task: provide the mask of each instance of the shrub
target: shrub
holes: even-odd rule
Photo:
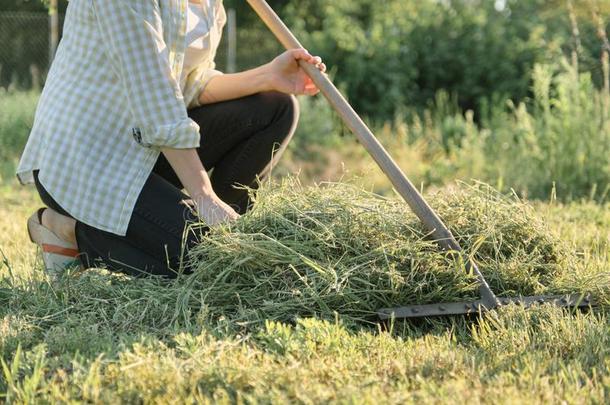
[[[475,123],[474,111],[461,112],[456,99],[445,92],[438,92],[430,108],[421,113],[414,109],[402,109],[392,121],[378,127],[374,131],[398,163],[416,184],[441,185],[457,179],[477,179],[487,182],[504,191],[514,190],[523,196],[531,198],[548,198],[552,193],[563,201],[588,197],[603,203],[610,193],[610,93],[596,88],[589,73],[577,73],[576,68],[566,63],[558,69],[548,65],[535,65],[533,75],[533,99],[517,104],[500,97],[483,106],[480,121]],[[321,132],[307,120],[303,123],[298,146],[291,158],[290,167],[294,170],[301,167],[305,174],[319,180],[338,180],[346,173],[364,176],[364,182],[378,192],[392,191],[389,183],[363,149],[351,136],[340,137],[343,128],[333,125]],[[327,111],[321,103],[314,117],[322,116]],[[328,147],[334,139],[336,147]],[[312,166],[321,167],[317,170],[310,170]]]
[[[337,81],[345,86],[347,94],[359,112],[387,120],[402,105],[425,107],[440,89],[456,95],[460,108],[478,111],[481,101],[498,94],[518,102],[530,95],[531,73],[534,65],[558,59],[562,53],[570,53],[573,48],[569,15],[564,2],[551,5],[547,0],[507,1],[505,8],[498,10],[494,2],[485,0],[468,0],[407,2],[400,0],[373,2],[362,0],[339,0],[333,1],[305,0],[286,4],[281,10],[289,23],[309,49],[322,55],[336,72]],[[601,84],[599,56],[599,42],[595,33],[595,25],[590,20],[590,10],[584,8],[579,19],[582,68],[593,72],[597,85]]]
[[[490,158],[487,177],[493,177],[506,184],[533,197],[547,196],[552,189],[556,188],[557,194],[568,199],[589,196],[603,200],[610,190],[610,94],[596,90],[589,74],[578,74],[573,67],[568,66],[556,76],[549,66],[537,66],[534,71],[534,98],[531,108],[523,104],[516,106],[510,114],[498,114],[489,121],[489,134],[485,142],[486,153]]]

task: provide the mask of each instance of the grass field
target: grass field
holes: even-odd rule
[[[212,317],[204,296],[195,294],[193,279],[184,278],[172,283],[113,275],[101,270],[92,270],[52,283],[42,274],[34,246],[27,239],[24,220],[40,205],[32,188],[18,187],[10,177],[31,121],[36,94],[18,94],[9,102],[0,98],[0,174],[0,401],[12,403],[54,402],[131,403],[259,403],[282,402],[317,403],[450,403],[469,401],[476,403],[605,403],[610,402],[610,323],[607,312],[610,296],[610,209],[603,180],[594,198],[532,201],[533,210],[574,259],[557,272],[582,276],[597,293],[603,307],[591,312],[573,312],[545,307],[526,312],[515,306],[475,319],[458,318],[397,324],[389,331],[366,325],[346,324],[339,315],[334,319],[305,318],[287,323],[269,321],[246,328],[224,317]],[[424,143],[443,139],[443,134],[432,121],[407,125],[397,123],[381,129],[382,137],[408,173],[427,185],[449,183],[456,177],[475,177],[494,155],[477,162],[483,149],[474,154],[467,141],[462,150],[443,157],[435,150],[431,155]],[[289,152],[277,176],[300,170],[309,178],[360,177],[359,182],[378,191],[388,192],[388,185],[356,143],[333,135],[306,151],[300,145]],[[539,180],[526,178],[526,173],[539,175],[532,165],[518,174],[508,152],[503,158],[509,175],[525,184],[535,184]],[[440,123],[466,130],[466,140],[483,135],[464,116]],[[334,131],[330,117],[323,114],[307,123],[321,134]],[[588,190],[592,183],[586,175],[574,176],[574,190]],[[564,128],[547,116],[546,125],[553,126],[560,133],[570,133],[571,123]],[[607,164],[607,157],[597,150],[595,165]],[[422,141],[401,142],[421,131]],[[548,187],[549,173],[542,173],[541,188]],[[396,140],[382,134],[392,132],[404,137]],[[506,117],[505,126],[523,124]],[[605,142],[607,133],[595,135]],[[443,176],[442,182],[429,176]],[[539,151],[543,159],[551,155]]]
[[[166,402],[273,402],[277,401],[361,403],[452,403],[466,401],[493,403],[553,402],[584,403],[607,403],[610,393],[610,324],[604,310],[585,313],[546,308],[525,312],[519,308],[508,308],[478,320],[457,319],[403,325],[390,332],[366,328],[348,328],[337,322],[303,319],[294,324],[268,323],[245,333],[220,320],[208,324],[204,312],[181,314],[175,312],[187,281],[169,285],[157,281],[128,279],[96,270],[70,277],[57,284],[50,284],[40,271],[33,246],[27,240],[23,221],[39,205],[31,190],[5,184],[0,193],[0,244],[4,258],[0,296],[0,353],[2,357],[1,396],[8,402]],[[610,283],[610,207],[589,203],[563,205],[556,203],[535,203],[536,211],[581,259],[578,265],[599,276],[599,283]]]

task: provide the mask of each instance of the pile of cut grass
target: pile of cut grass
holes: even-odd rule
[[[197,272],[186,281],[180,301],[191,306],[194,301],[205,306],[211,317],[227,319],[245,325],[258,325],[265,320],[290,322],[299,317],[315,316],[324,319],[333,319],[339,315],[346,324],[369,322],[378,308],[477,298],[477,287],[474,275],[465,273],[462,261],[440,250],[427,236],[418,220],[401,200],[379,196],[347,184],[333,184],[304,188],[293,178],[276,187],[265,187],[259,192],[255,208],[235,223],[214,229],[190,255]],[[515,198],[502,196],[486,185],[462,185],[433,194],[429,200],[457,237],[466,254],[473,255],[498,295],[554,293],[589,290],[594,287],[603,293],[608,289],[592,276],[571,273],[575,257],[557,236],[553,235],[528,205]]]

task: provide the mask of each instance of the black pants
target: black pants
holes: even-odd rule
[[[207,105],[190,110],[188,115],[200,125],[202,137],[198,153],[206,170],[212,169],[211,182],[216,194],[240,213],[247,211],[251,204],[247,191],[233,186],[246,185],[256,189],[257,177],[264,178],[275,164],[286,147],[294,132],[298,118],[298,105],[294,97],[278,93],[268,92],[230,101]],[[187,262],[183,262],[184,254],[199,241],[200,234],[206,230],[190,226],[196,219],[188,196],[183,193],[180,181],[165,158],[161,155],[138,197],[125,237],[100,230],[77,221],[76,236],[82,263],[86,267],[102,267],[132,275],[159,275],[174,278],[180,270],[186,273],[193,272]],[[35,183],[42,201],[49,207],[66,216],[71,216],[43,188],[35,171]]]

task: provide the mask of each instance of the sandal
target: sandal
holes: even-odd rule
[[[30,240],[40,246],[45,270],[49,275],[58,276],[68,268],[76,265],[80,266],[80,262],[78,259],[79,252],[77,246],[69,242],[64,241],[49,229],[42,224],[42,214],[46,208],[40,208],[27,220],[27,227]]]

